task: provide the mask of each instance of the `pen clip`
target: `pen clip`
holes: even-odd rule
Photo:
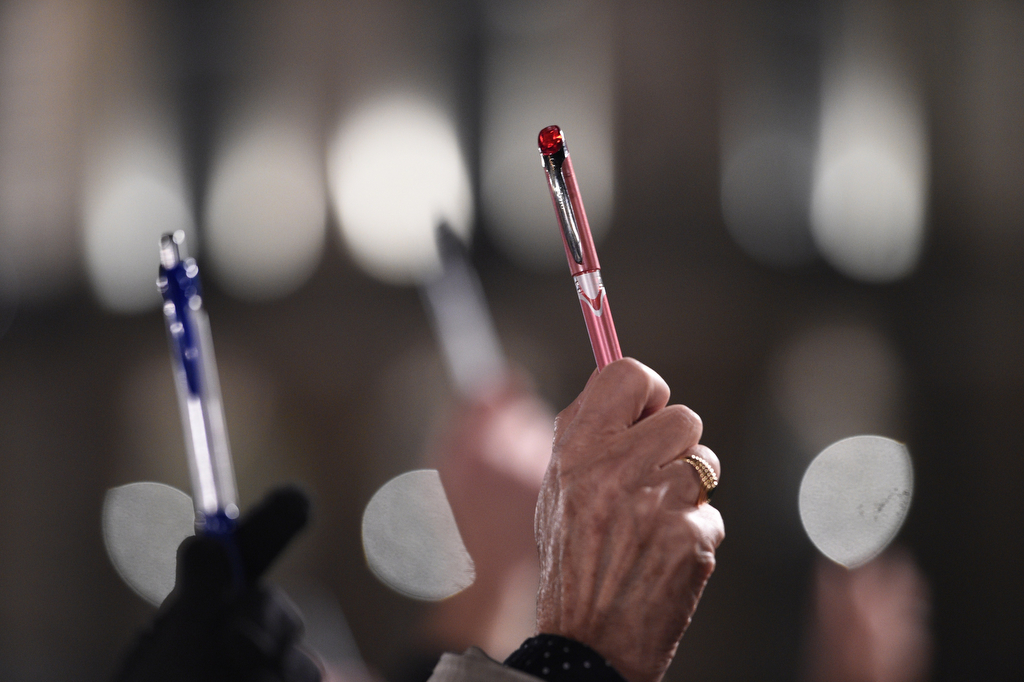
[[[582,245],[575,215],[567,188],[562,168],[565,158],[565,152],[564,148],[552,154],[542,154],[542,163],[546,171],[555,202],[557,216],[570,254],[574,261],[579,264],[583,263]]]

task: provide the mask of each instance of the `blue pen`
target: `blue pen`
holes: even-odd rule
[[[163,311],[170,345],[172,366],[184,433],[195,507],[197,531],[209,535],[227,537],[233,531],[238,514],[237,495],[208,317],[203,307],[199,269],[195,259],[182,257],[184,233],[179,231],[172,234],[164,234],[160,240],[160,265],[157,286],[164,300]]]
[[[436,239],[442,266],[442,274],[421,286],[420,290],[449,372],[455,386],[465,396],[474,396],[482,389],[488,388],[508,377],[508,369],[478,275],[470,260],[466,247],[446,222],[441,222],[436,231]]]

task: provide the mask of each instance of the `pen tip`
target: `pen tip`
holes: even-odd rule
[[[538,136],[538,145],[542,155],[547,156],[561,151],[564,147],[564,138],[561,130],[557,125],[552,125],[541,130]]]
[[[160,240],[160,260],[163,267],[169,269],[175,266],[180,260],[180,254],[177,241],[172,234],[163,234]]]

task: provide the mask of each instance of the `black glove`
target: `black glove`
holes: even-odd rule
[[[297,646],[303,627],[297,609],[280,590],[260,585],[260,577],[286,545],[306,524],[309,512],[309,499],[297,488],[285,487],[272,492],[238,524],[232,542],[203,535],[186,539],[178,548],[176,584],[148,630],[136,642],[115,681],[121,682],[320,682],[320,668]]]

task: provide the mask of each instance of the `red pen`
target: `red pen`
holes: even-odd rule
[[[601,274],[600,267],[572,164],[562,131],[558,126],[548,126],[539,132],[538,143],[563,241],[571,273],[574,279],[597,365],[599,371],[611,362],[622,357]]]

